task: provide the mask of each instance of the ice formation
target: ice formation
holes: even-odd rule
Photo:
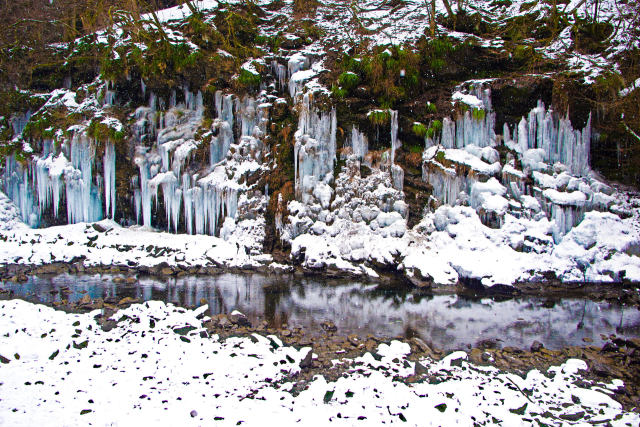
[[[504,130],[504,144],[523,155],[534,149],[542,150],[544,161],[552,165],[557,162],[566,166],[571,173],[580,176],[587,176],[590,170],[589,159],[591,136],[591,119],[590,115],[585,127],[581,130],[574,130],[568,116],[561,118],[551,109],[547,110],[542,101],[538,101],[537,107],[531,110],[527,119],[523,118],[512,131],[505,123]]]
[[[523,170],[515,169],[515,157],[508,158],[504,167],[500,163],[500,156],[495,148],[498,138],[494,132],[495,114],[492,110],[490,89],[482,83],[472,88],[456,91],[452,98],[463,109],[455,120],[443,118],[441,134],[425,140],[426,148],[423,155],[423,179],[432,186],[432,195],[438,202],[446,205],[469,204],[477,210],[485,225],[501,226],[505,213],[510,209],[509,197],[515,204],[511,206],[536,214],[541,208],[554,223],[553,233],[556,242],[583,219],[585,211],[592,209],[606,209],[610,203],[606,195],[592,189],[602,183],[590,176],[589,157],[591,134],[590,116],[583,130],[574,130],[568,117],[561,118],[551,108],[547,110],[541,101],[513,129],[505,122],[502,138],[505,144],[517,157]]]
[[[368,152],[368,141],[366,136],[362,133],[353,125],[351,134],[349,140],[348,145],[351,149],[352,154],[359,160],[363,160]]]
[[[54,219],[58,217],[63,185],[66,204],[67,223],[88,222],[100,220],[103,214],[101,191],[102,191],[102,176],[93,177],[93,169],[95,153],[95,145],[83,129],[77,129],[73,133],[69,141],[58,149],[54,149],[52,141],[47,139],[42,141],[42,153],[26,165],[17,162],[14,156],[7,156],[5,163],[4,178],[4,191],[20,208],[23,221],[33,227],[39,226],[47,209],[52,206]]]
[[[303,95],[302,101],[299,105],[300,109],[298,128],[295,134],[294,161],[295,183],[296,197],[308,203],[314,192],[323,202],[323,207],[328,204],[331,194],[331,189],[328,184],[333,180],[333,169],[336,159],[336,137],[337,121],[335,108],[329,112],[318,111],[312,101],[312,95],[308,92]]]
[[[105,145],[105,152],[103,161],[104,173],[105,199],[105,216],[109,215],[111,219],[115,219],[116,197],[116,182],[115,178],[116,166],[116,161],[115,148],[113,143],[109,142]]]
[[[136,112],[139,130],[136,134],[140,144],[137,149],[136,162],[140,171],[139,190],[135,194],[136,217],[146,226],[152,226],[153,203],[158,207],[158,188],[162,191],[167,228],[177,232],[183,227],[187,233],[216,235],[219,225],[225,217],[236,218],[239,186],[236,181],[228,178],[225,166],[219,163],[227,157],[231,146],[237,139],[234,134],[234,119],[239,130],[239,142],[254,146],[258,144],[258,138],[264,134],[268,106],[257,104],[254,98],[246,97],[241,100],[230,94],[225,95],[218,91],[215,95],[215,108],[217,115],[210,129],[209,163],[197,173],[182,171],[202,142],[195,139],[195,133],[201,125],[204,107],[201,92],[195,95],[185,89],[183,103],[178,104],[174,96],[169,100],[170,109],[162,114],[159,123],[154,125],[149,114],[154,112],[155,97],[151,94],[149,107]],[[151,147],[143,145],[147,140],[152,142]],[[147,125],[151,120],[152,126]]]

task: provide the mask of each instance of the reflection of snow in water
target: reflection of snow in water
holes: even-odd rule
[[[421,296],[401,291],[382,290],[376,285],[356,283],[328,283],[320,279],[295,278],[291,276],[276,276],[223,274],[218,276],[169,278],[163,281],[156,278],[142,278],[133,284],[114,284],[112,276],[91,275],[32,278],[25,284],[6,283],[4,287],[12,290],[19,296],[37,295],[41,301],[50,302],[66,298],[72,301],[80,299],[87,292],[91,298],[122,298],[128,296],[146,300],[154,299],[177,303],[186,306],[198,306],[203,298],[208,302],[214,314],[239,309],[254,320],[266,320],[273,325],[286,324],[314,330],[324,320],[332,320],[342,333],[371,334],[392,337],[409,334],[416,334],[439,348],[461,348],[484,339],[498,339],[503,346],[528,347],[534,339],[551,348],[583,344],[582,338],[591,338],[597,344],[602,343],[600,334],[640,336],[640,312],[635,308],[624,308],[608,303],[573,299],[561,300],[548,309],[541,298],[528,298],[499,302],[487,298],[471,299],[455,295]],[[71,288],[68,295],[58,292],[64,286]]]

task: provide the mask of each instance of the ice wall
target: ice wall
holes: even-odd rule
[[[440,144],[445,149],[456,148],[461,149],[470,145],[481,147],[494,146],[496,142],[495,125],[495,113],[492,109],[490,88],[478,85],[467,94],[456,92],[453,98],[463,111],[454,121],[447,117],[443,118],[440,138],[426,140],[427,147]]]
[[[504,125],[502,138],[506,147],[512,150],[507,156],[504,166],[499,164],[500,154],[493,148],[499,139],[494,132],[495,114],[492,110],[490,89],[480,84],[471,89],[462,89],[454,93],[452,98],[457,105],[463,105],[456,119],[443,118],[441,134],[425,140],[426,149],[423,158],[423,179],[433,187],[432,196],[444,204],[471,204],[486,221],[500,225],[504,215],[510,208],[508,198],[512,198],[514,205],[528,210],[533,199],[538,210],[542,207],[548,218],[554,222],[553,233],[556,241],[581,221],[586,211],[592,209],[606,209],[607,196],[600,194],[586,183],[590,179],[589,154],[591,135],[591,120],[590,116],[583,130],[574,130],[568,117],[559,117],[551,108],[547,109],[541,101],[514,126]],[[574,182],[573,187],[569,189],[568,182]]]
[[[226,166],[231,157],[246,155],[259,156],[262,144],[260,140],[266,132],[269,104],[259,103],[252,97],[239,98],[219,91],[215,94],[214,106],[216,115],[210,129],[202,129],[202,95],[184,92],[184,103],[179,103],[174,99],[169,100],[170,109],[160,114],[161,119],[150,129],[150,118],[143,118],[138,127],[140,131],[136,135],[139,141],[135,161],[139,169],[139,178],[135,183],[140,186],[135,193],[134,200],[137,220],[147,226],[158,224],[153,218],[154,207],[158,210],[159,194],[161,190],[167,228],[175,233],[183,229],[188,233],[215,235],[226,217],[236,218],[238,209],[238,193],[242,187],[229,172]],[[209,162],[205,165],[201,159],[194,159],[193,154],[201,148],[202,139],[196,140],[196,133],[204,131],[209,137]],[[231,155],[230,148],[235,144],[235,154]],[[190,166],[192,161],[197,161],[197,168]]]
[[[295,134],[294,159],[295,183],[296,198],[308,201],[314,191],[323,188],[323,199],[327,190],[331,191],[328,185],[333,179],[333,170],[336,159],[336,137],[337,121],[335,108],[329,112],[321,112],[313,105],[311,93],[305,93],[300,104],[298,129]]]
[[[103,216],[102,195],[103,180],[101,175],[94,176],[93,171],[95,160],[95,143],[86,134],[84,129],[80,128],[74,131],[70,139],[58,149],[54,148],[52,141],[47,139],[41,141],[42,151],[25,164],[16,161],[14,155],[6,158],[4,177],[4,191],[20,208],[23,221],[33,227],[41,226],[45,213],[52,207],[53,218],[58,218],[60,211],[60,205],[64,198],[68,223],[89,222],[100,220]]]
[[[351,148],[352,155],[353,155],[358,159],[362,161],[368,153],[368,141],[366,135],[360,132],[357,127],[353,126],[351,133],[349,137],[347,145]]]
[[[32,227],[37,227],[40,222],[40,211],[32,187],[32,181],[30,178],[30,167],[17,161],[13,155],[5,157],[5,166],[3,178],[4,192],[17,206],[20,210],[21,218],[22,221]]]
[[[111,219],[115,218],[116,201],[115,203],[116,195],[116,161],[115,148],[113,143],[107,142],[105,146],[105,153],[103,159],[104,176],[105,198],[105,216],[108,215]]]
[[[539,100],[536,108],[531,110],[527,118],[523,117],[516,127],[512,129],[505,124],[503,134],[505,145],[523,155],[530,149],[541,149],[544,153],[544,161],[549,164],[561,163],[567,167],[571,173],[581,176],[587,175],[590,170],[591,117],[590,114],[586,126],[581,130],[574,129],[567,115],[563,117],[559,117],[552,108],[546,109],[544,103]]]

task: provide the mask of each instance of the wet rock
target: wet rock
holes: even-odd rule
[[[544,348],[544,345],[540,342],[536,340],[536,341],[533,342],[531,346],[530,351],[534,353],[537,352],[538,352]]]
[[[481,340],[476,343],[476,347],[482,350],[493,349],[499,349],[501,346],[497,339],[484,339],[482,340]]]
[[[619,349],[617,345],[611,342],[606,342],[608,343],[605,343],[601,350],[601,353],[614,352],[618,352]]]
[[[429,373],[428,369],[421,363],[420,362],[416,362],[415,365],[415,375],[417,376],[421,376],[425,375]]]
[[[192,410],[190,413],[190,416],[193,418],[197,416],[198,414],[196,410]]]
[[[218,327],[221,328],[229,328],[232,324],[228,317],[226,315],[222,315],[224,316],[219,317],[217,324]]]
[[[118,303],[119,306],[133,304],[138,302],[140,301],[136,299],[131,297],[124,297],[126,298],[122,298]]]
[[[311,368],[313,364],[313,350],[311,347],[305,356],[302,360],[301,359],[300,366],[302,369]]]
[[[337,328],[333,322],[329,321],[324,321],[321,323],[321,327],[324,331],[329,332],[336,332],[337,330]]]
[[[246,326],[250,328],[251,324],[247,316],[240,312],[236,310],[235,310],[230,314],[228,315],[228,319],[234,324],[240,326]]]
[[[591,361],[589,365],[589,370],[596,375],[600,376],[605,377],[611,376],[612,373],[610,369],[606,364],[596,361]]]
[[[89,295],[87,294],[86,294],[80,299],[79,304],[84,305],[91,304],[92,301]]]
[[[410,343],[414,345],[419,351],[426,353],[431,353],[432,351],[428,344],[421,339],[417,337],[415,337],[410,340]]]
[[[585,412],[581,411],[576,413],[570,414],[563,414],[559,415],[559,418],[569,421],[578,421],[584,418]]]
[[[7,358],[1,355],[0,356],[0,363],[5,364],[6,364],[10,363],[10,359]]]

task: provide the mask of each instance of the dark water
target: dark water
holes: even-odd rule
[[[285,324],[302,327],[310,334],[320,333],[320,323],[326,320],[334,321],[340,334],[372,334],[385,337],[418,336],[439,348],[450,349],[464,348],[486,339],[498,339],[501,345],[528,348],[535,339],[549,348],[559,348],[569,345],[585,345],[583,338],[592,339],[595,345],[602,344],[601,334],[634,337],[640,337],[640,311],[636,308],[625,307],[607,302],[596,302],[583,299],[565,299],[553,301],[532,297],[498,301],[488,298],[472,298],[456,295],[425,295],[401,289],[347,281],[334,281],[286,276],[251,274],[225,274],[211,277],[141,278],[132,284],[115,284],[111,275],[52,276],[32,277],[25,283],[0,282],[0,288],[12,290],[15,296],[31,300],[51,303],[65,298],[75,302],[87,293],[92,299],[133,297],[142,300],[160,300],[186,306],[198,306],[202,298],[208,300],[212,313],[227,313],[237,308],[256,322],[266,320],[273,328]],[[69,287],[68,293],[61,292],[64,287]]]

